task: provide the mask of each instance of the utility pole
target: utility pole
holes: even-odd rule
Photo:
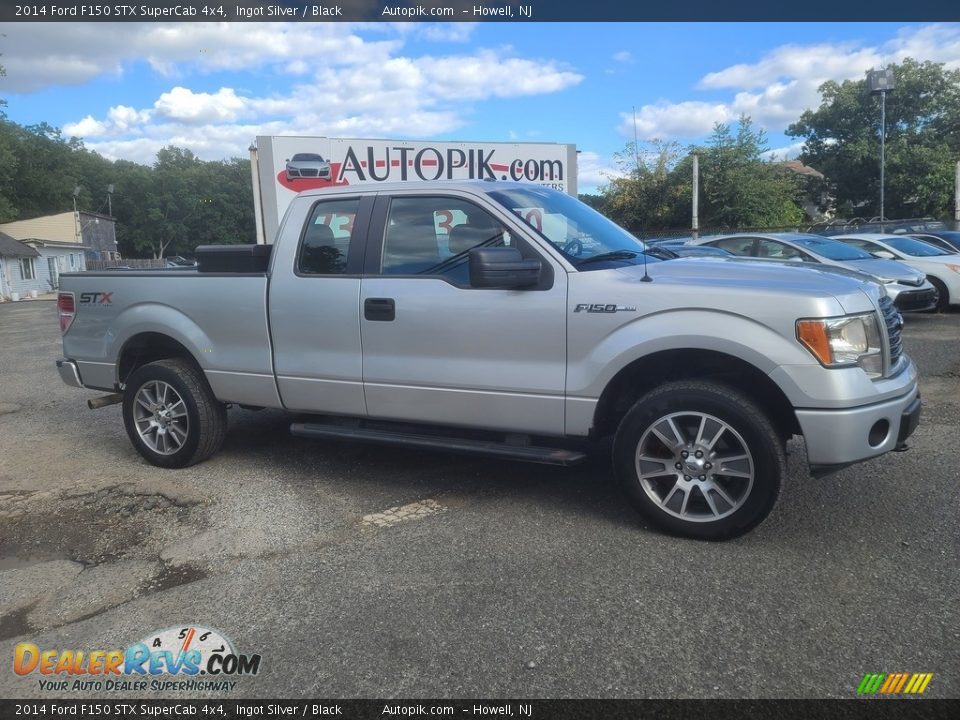
[[[698,202],[699,198],[699,157],[697,153],[693,153],[692,196],[692,220],[691,224],[692,232],[692,238],[695,242],[699,236]],[[960,167],[960,162],[957,166]]]
[[[954,230],[960,230],[960,160],[958,160],[956,164],[955,173],[955,195],[954,200],[955,204],[954,217]]]
[[[889,69],[875,71],[868,71],[867,76],[867,85],[871,94],[879,94],[881,98],[881,125],[880,129],[881,141],[880,166],[880,213],[881,231],[885,230],[883,224],[885,220],[885,132],[886,125],[885,118],[885,101],[886,93],[893,90],[895,85],[893,71]]]

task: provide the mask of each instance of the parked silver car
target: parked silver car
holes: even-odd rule
[[[937,289],[925,278],[924,273],[894,260],[878,258],[865,251],[822,236],[798,233],[741,233],[728,235],[704,237],[690,244],[719,247],[739,256],[761,259],[815,263],[852,270],[872,276],[884,285],[889,296],[900,312],[915,312],[931,310],[937,306]]]
[[[286,174],[287,180],[291,180],[303,178],[309,178],[330,179],[331,175],[331,168],[329,162],[325,160],[321,155],[313,153],[296,153],[291,158],[286,160]]]

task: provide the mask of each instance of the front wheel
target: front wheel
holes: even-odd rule
[[[755,527],[769,514],[775,504],[786,468],[785,446],[769,419],[748,397],[730,387],[718,383],[699,381],[678,381],[664,384],[640,398],[623,419],[615,437],[613,453],[616,473],[637,510],[654,525],[669,532],[698,539],[721,540],[738,537]]]
[[[940,279],[929,276],[926,277],[934,287],[938,293],[937,302],[934,312],[945,312],[949,309],[950,303],[950,298],[949,291],[945,284]]]
[[[227,422],[225,405],[217,401],[201,371],[194,365],[184,360],[175,358],[149,363],[135,370],[127,380],[123,403],[123,417],[127,434],[136,450],[152,464],[167,468],[182,468],[204,460],[218,450],[224,440]]]

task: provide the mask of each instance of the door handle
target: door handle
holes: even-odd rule
[[[391,298],[367,298],[364,302],[364,318],[371,321],[391,321],[395,320],[395,301]]]

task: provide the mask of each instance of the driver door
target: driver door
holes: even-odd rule
[[[411,190],[380,196],[370,233],[360,294],[364,390],[368,414],[372,417],[546,434],[564,433],[564,393],[566,362],[566,273],[521,238],[515,226],[492,208],[481,207],[476,200],[452,195],[421,195]],[[517,246],[525,256],[541,258],[541,284],[527,289],[472,288],[469,277],[469,249],[476,246]]]

